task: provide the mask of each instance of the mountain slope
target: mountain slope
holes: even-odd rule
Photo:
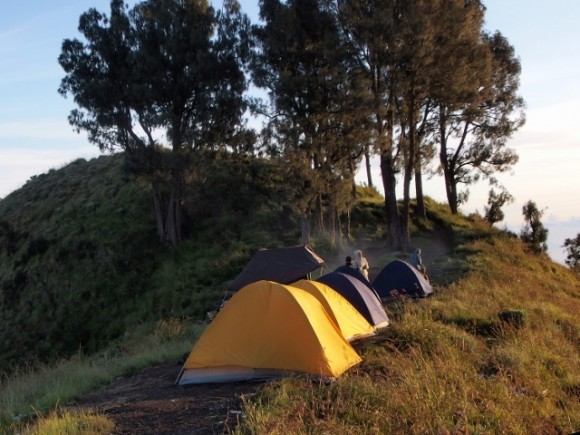
[[[0,333],[0,368],[26,358],[46,360],[57,355],[66,355],[78,347],[91,351],[123,331],[126,319],[132,315],[136,306],[135,301],[147,285],[146,276],[150,275],[151,261],[156,245],[153,217],[145,193],[134,184],[121,176],[122,158],[117,156],[96,158],[90,162],[80,159],[62,168],[33,178],[22,188],[0,202],[0,315],[2,326]]]
[[[225,154],[198,155],[190,170],[184,189],[183,242],[176,248],[168,249],[161,246],[157,239],[150,185],[144,178],[127,176],[122,153],[89,160],[79,159],[65,166],[31,178],[24,186],[0,201],[0,373],[28,360],[44,362],[67,356],[80,350],[91,354],[141,321],[174,318],[203,319],[207,311],[215,309],[228,282],[239,273],[250,256],[259,248],[298,245],[300,226],[291,206],[287,201],[288,183],[279,167],[266,160]]]
[[[432,297],[420,300],[401,300],[386,306],[392,323],[379,336],[355,344],[364,361],[329,385],[298,378],[264,384],[251,396],[235,401],[226,394],[219,400],[212,396],[192,398],[185,390],[172,390],[172,380],[180,363],[146,372],[158,374],[164,394],[138,390],[140,375],[118,381],[105,390],[78,402],[103,404],[103,415],[129,431],[138,431],[143,420],[168,428],[180,411],[179,427],[189,431],[188,420],[204,414],[212,428],[232,424],[229,412],[220,418],[210,411],[235,402],[245,417],[238,433],[566,433],[580,429],[580,375],[577,369],[580,362],[580,278],[544,255],[532,255],[516,236],[490,228],[475,216],[450,216],[445,206],[427,200],[429,222],[414,223],[412,245],[421,247],[436,291]],[[0,333],[13,340],[11,350],[26,342],[32,353],[53,341],[58,346],[59,332],[66,331],[69,319],[78,323],[74,310],[84,310],[94,329],[85,330],[96,349],[100,344],[118,352],[125,347],[110,339],[112,325],[120,331],[144,318],[179,317],[177,324],[196,325],[200,308],[207,308],[223,284],[239,271],[255,247],[267,242],[285,244],[293,235],[267,239],[292,219],[277,205],[283,192],[254,185],[245,177],[248,162],[232,162],[231,166],[222,164],[208,173],[210,185],[225,190],[224,173],[244,188],[246,200],[220,195],[218,209],[210,208],[213,199],[191,192],[204,206],[188,213],[206,217],[189,229],[189,238],[177,250],[165,251],[158,248],[148,225],[139,228],[148,212],[146,194],[132,179],[121,182],[118,192],[138,203],[124,210],[133,219],[106,219],[115,209],[94,201],[89,234],[78,229],[79,221],[64,197],[79,205],[80,180],[69,194],[54,194],[63,201],[51,212],[42,196],[26,206],[25,198],[45,186],[34,186],[26,195],[10,197],[0,203],[1,250],[0,279],[2,294],[0,315],[15,327]],[[345,247],[347,253],[355,247],[367,252],[375,272],[393,258],[405,258],[407,254],[390,250],[384,240],[368,237],[361,228],[380,231],[365,212],[353,246]],[[27,331],[16,334],[20,325],[32,329],[39,320],[46,327],[53,320],[53,336],[40,336],[46,330],[37,327],[37,342],[27,338]],[[342,263],[344,252],[328,251],[329,268]],[[90,177],[105,186],[110,163]],[[26,209],[43,218],[19,227],[19,220],[26,220]],[[140,398],[147,398],[147,415],[142,418],[136,414]],[[40,177],[42,183],[59,182],[64,190],[68,184],[61,178]],[[135,284],[141,293],[118,298],[126,290],[131,292]],[[133,242],[119,232],[131,232],[136,219]],[[78,161],[79,175],[88,170],[83,161]],[[170,334],[183,340],[182,326]],[[62,251],[70,253],[58,261],[51,258]],[[248,206],[248,200],[260,205],[272,203],[271,207]],[[70,213],[71,219],[56,218],[59,213]],[[49,408],[64,402],[54,397]],[[88,302],[79,298],[89,288]],[[132,395],[121,389],[122,385],[130,385]],[[105,225],[92,225],[101,216]],[[102,255],[104,246],[109,246],[108,257]],[[184,406],[175,408],[174,398]],[[106,283],[101,287],[89,280]],[[107,316],[112,310],[119,318]],[[134,267],[141,275],[131,273]]]

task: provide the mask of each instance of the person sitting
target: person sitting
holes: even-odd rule
[[[345,260],[345,264],[348,268],[349,267],[353,268],[353,258],[351,256],[347,256]]]

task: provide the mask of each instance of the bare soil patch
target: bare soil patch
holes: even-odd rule
[[[237,425],[242,416],[240,409],[242,397],[253,396],[261,383],[247,382],[179,386],[174,383],[181,369],[181,364],[172,363],[155,366],[128,377],[122,377],[102,389],[80,399],[74,405],[79,407],[94,409],[105,415],[115,423],[115,430],[111,433],[116,435],[141,434],[169,435],[202,434],[219,434],[230,433]]]

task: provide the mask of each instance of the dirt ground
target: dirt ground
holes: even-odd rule
[[[114,435],[146,435],[151,434],[160,435],[229,434],[236,426],[238,421],[243,418],[240,409],[242,397],[252,397],[261,383],[245,382],[217,384],[178,386],[174,383],[181,369],[181,364],[172,363],[152,367],[132,376],[119,378],[108,386],[77,401],[76,406],[97,410],[115,422]]]
[[[354,256],[354,250],[361,249],[369,264],[369,279],[372,283],[373,280],[389,262],[396,258],[401,260],[408,261],[410,253],[405,253],[391,250],[390,248],[384,241],[378,240],[345,247],[344,251],[331,258],[325,258],[326,262],[324,269],[322,273],[327,273],[344,264],[344,260],[347,255]],[[435,263],[440,259],[448,254],[452,249],[452,244],[447,233],[443,229],[438,229],[433,232],[420,237],[411,239],[411,248],[420,248],[422,252],[422,257],[424,264],[427,268],[430,278],[434,278],[434,283],[437,284],[438,275],[446,272],[435,267]]]
[[[250,382],[180,386],[174,385],[182,366],[179,361],[149,368],[132,376],[120,378],[104,388],[77,401],[76,406],[98,410],[115,422],[114,435],[153,434],[157,435],[226,434],[231,432],[244,417],[241,411],[242,398],[251,398],[262,384]],[[394,256],[399,256],[403,254],[390,252],[381,241],[354,248],[362,249],[370,264],[370,276],[371,281]],[[436,234],[428,238],[415,241],[423,252],[423,259],[427,267],[439,257],[449,252],[450,246],[444,234]],[[352,255],[349,247],[349,251],[338,255],[329,262],[330,268],[342,265],[345,255]]]

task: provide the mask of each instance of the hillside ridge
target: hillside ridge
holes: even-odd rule
[[[240,271],[257,248],[294,245],[299,236],[299,219],[280,204],[285,191],[277,185],[254,184],[244,176],[248,162],[230,161],[208,169],[206,181],[224,191],[223,197],[197,188],[187,194],[189,215],[197,224],[186,226],[187,239],[173,251],[160,248],[151,225],[147,186],[141,180],[123,176],[121,159],[111,166],[106,158],[88,162],[82,160],[33,180],[22,190],[0,202],[0,335],[0,366],[27,352],[38,358],[24,370],[0,377],[0,428],[15,415],[28,415],[31,405],[43,416],[52,409],[101,409],[105,419],[119,422],[115,433],[127,433],[166,418],[186,429],[201,414],[206,433],[308,433],[571,433],[580,428],[580,375],[577,369],[580,358],[580,278],[544,255],[533,255],[515,235],[492,228],[477,216],[451,215],[446,206],[427,199],[428,221],[413,222],[411,246],[421,248],[435,289],[433,296],[419,300],[401,300],[386,306],[391,324],[376,337],[356,344],[363,361],[330,384],[316,384],[300,378],[256,385],[238,390],[176,388],[173,379],[204,325],[199,322],[214,306],[226,284]],[[393,259],[408,259],[408,253],[391,250],[383,238],[380,200],[360,201],[351,215],[353,240],[334,249],[326,238],[313,238],[313,249],[326,260],[327,271],[343,263],[344,256],[359,248],[370,258],[372,275]],[[73,376],[70,383],[81,390],[62,391],[59,369]],[[252,170],[269,181],[272,168],[255,161]],[[243,194],[222,187],[235,184],[243,187]],[[84,367],[78,380],[69,367]]]

